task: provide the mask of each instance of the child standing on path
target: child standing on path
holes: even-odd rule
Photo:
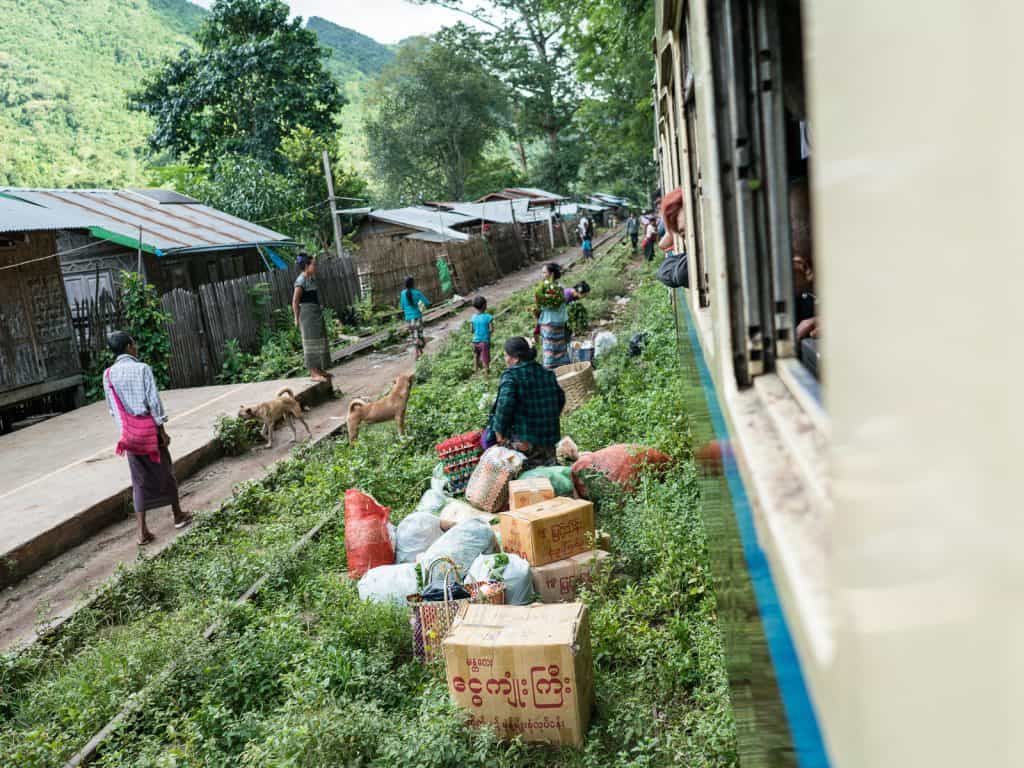
[[[430,302],[423,293],[415,288],[415,279],[410,276],[405,279],[405,289],[401,292],[400,302],[413,346],[415,359],[420,360],[426,343],[424,335],[422,314],[424,309],[430,306]]]
[[[493,330],[493,316],[487,312],[487,300],[482,296],[477,296],[472,303],[477,312],[471,320],[473,336],[474,374],[482,368],[489,376],[490,368],[490,355],[491,337]]]

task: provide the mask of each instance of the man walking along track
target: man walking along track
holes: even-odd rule
[[[137,540],[140,545],[148,544],[155,538],[146,525],[146,510],[171,505],[176,528],[184,528],[192,522],[192,516],[182,512],[169,449],[170,439],[163,426],[167,420],[151,367],[137,359],[138,351],[134,340],[127,332],[115,331],[108,336],[108,343],[116,358],[114,364],[104,371],[104,390],[109,410],[120,431],[120,438],[116,448],[117,455],[127,455],[132,482],[133,500],[137,523]]]

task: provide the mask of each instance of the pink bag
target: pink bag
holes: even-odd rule
[[[137,416],[128,413],[110,380],[110,369],[106,370],[106,381],[118,410],[121,423],[121,437],[116,447],[116,454],[120,456],[129,453],[146,456],[156,463],[160,463],[161,459],[159,447],[158,428],[152,416],[148,414]]]

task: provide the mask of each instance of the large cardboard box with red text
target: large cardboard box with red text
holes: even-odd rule
[[[587,607],[579,603],[554,605],[506,606],[472,604],[463,607],[443,643],[449,691],[454,703],[469,714],[471,724],[493,726],[502,737],[520,736],[525,740],[577,746],[582,744],[589,724],[594,698],[593,665]]]
[[[592,579],[599,569],[609,564],[611,555],[607,552],[600,550],[589,550],[571,557],[542,566],[531,567],[531,573],[534,589],[544,603],[556,603],[576,600],[578,586]]]
[[[570,557],[592,548],[594,537],[594,510],[591,501],[559,497],[520,509],[503,513],[500,518],[502,547],[505,552],[519,555],[533,566],[540,566]]]

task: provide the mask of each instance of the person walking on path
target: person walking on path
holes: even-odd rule
[[[415,359],[419,360],[423,353],[426,343],[423,328],[423,310],[430,306],[430,302],[423,293],[415,288],[415,279],[411,276],[407,276],[404,283],[405,287],[400,296],[400,302],[409,331],[414,350]]]
[[[649,262],[653,260],[655,247],[657,240],[658,227],[656,226],[654,218],[649,218],[645,228],[645,235],[643,243],[645,259]]]
[[[593,256],[593,246],[592,241],[594,233],[594,225],[592,219],[584,217],[582,224],[582,248],[584,259],[591,259]]]
[[[490,426],[499,445],[508,445],[526,456],[525,469],[556,464],[556,446],[561,437],[560,418],[566,399],[553,372],[541,367],[536,361],[536,352],[523,337],[512,337],[504,345],[506,369],[501,375]]]
[[[304,361],[314,381],[322,382],[330,381],[330,375],[326,372],[330,365],[330,357],[328,337],[315,279],[316,267],[316,258],[301,252],[295,260],[301,271],[295,280],[292,304],[295,325],[301,332]]]
[[[154,538],[146,523],[146,511],[171,505],[175,527],[180,529],[190,524],[194,518],[181,510],[177,483],[169,450],[170,438],[163,427],[167,420],[151,367],[137,359],[138,352],[134,339],[127,332],[115,331],[108,336],[108,345],[116,357],[115,363],[104,371],[103,384],[108,408],[120,431],[120,438],[116,448],[117,455],[127,455],[133,490],[133,501],[137,524],[137,540],[140,546],[150,543]]]
[[[493,316],[487,312],[487,300],[482,296],[477,296],[472,303],[477,312],[470,321],[473,331],[474,374],[483,369],[488,376],[490,372],[491,352],[491,338],[493,330]]]
[[[626,224],[626,231],[631,242],[633,255],[637,253],[639,236],[639,222],[634,212],[631,212]]]

